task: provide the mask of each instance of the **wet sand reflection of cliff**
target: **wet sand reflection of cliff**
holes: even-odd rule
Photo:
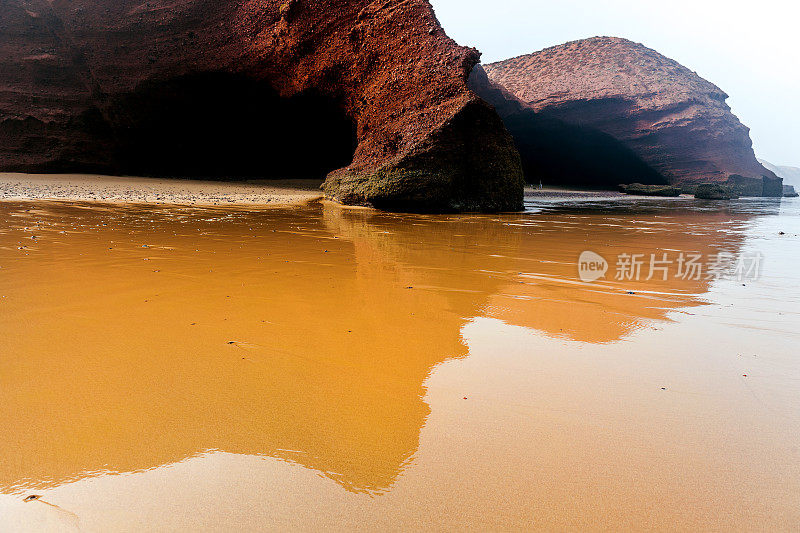
[[[430,408],[424,401],[426,377],[439,362],[468,355],[461,338],[462,327],[475,316],[491,316],[552,335],[587,342],[614,342],[637,328],[665,318],[669,310],[698,304],[709,282],[636,285],[638,291],[656,293],[643,297],[629,295],[620,284],[574,285],[576,257],[588,243],[600,253],[658,248],[704,250],[738,246],[740,219],[714,215],[679,216],[645,228],[636,219],[611,223],[602,217],[561,214],[490,216],[398,216],[318,204],[307,209],[225,210],[160,207],[138,208],[0,203],[1,294],[0,323],[4,336],[0,366],[3,383],[0,422],[6,430],[1,436],[0,492],[18,493],[29,488],[45,488],[103,473],[143,471],[213,450],[281,458],[317,470],[351,491],[377,493],[387,490],[413,457]]]
[[[341,221],[347,220],[353,242],[363,242],[361,249],[371,249],[374,257],[393,262],[417,273],[439,273],[433,285],[418,288],[441,293],[462,309],[465,317],[486,316],[569,340],[593,343],[614,343],[640,328],[668,319],[668,312],[705,304],[702,297],[713,281],[704,274],[699,277],[677,277],[677,264],[668,265],[668,273],[655,272],[651,279],[648,270],[651,253],[659,259],[665,254],[674,261],[682,253],[709,260],[722,251],[737,255],[746,227],[754,215],[740,212],[675,210],[661,210],[654,220],[631,213],[588,212],[584,210],[559,209],[553,212],[495,217],[463,216],[441,217],[404,217],[368,211],[334,212],[339,225],[328,224],[336,231],[342,232]],[[581,283],[578,274],[578,257],[585,250],[594,251],[609,261],[609,271],[605,277],[593,283]],[[616,281],[615,264],[619,254],[640,255],[644,263],[639,279]]]
[[[48,486],[97,472],[137,471],[173,462],[207,450],[281,457],[317,469],[353,491],[378,491],[387,487],[416,449],[419,430],[428,412],[422,384],[432,366],[448,357],[466,354],[458,335],[461,319],[439,305],[434,294],[406,290],[407,282],[385,271],[359,275],[352,244],[320,228],[318,212],[299,216],[278,210],[251,215],[203,212],[116,210],[108,212],[57,207],[45,214],[7,220],[12,224],[32,226],[42,218],[35,247],[8,258],[20,234],[4,237],[3,294],[9,295],[1,319],[4,333],[2,424],[10,429],[0,439],[5,458],[0,475],[5,492],[19,486]]]

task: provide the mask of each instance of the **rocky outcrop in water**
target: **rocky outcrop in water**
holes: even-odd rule
[[[713,183],[709,184],[701,184],[696,187],[695,192],[695,198],[707,200],[727,200],[738,199],[739,196],[734,188],[728,185],[724,185]]]
[[[701,183],[726,183],[733,174],[752,181],[751,187],[760,187],[758,195],[775,196],[781,188],[780,179],[756,160],[747,128],[734,116],[726,103],[727,93],[676,62],[642,45],[621,38],[599,37],[568,43],[531,54],[484,66],[490,80],[510,92],[539,115],[577,127],[606,134],[623,144],[668,182],[689,190]]]
[[[511,210],[521,208],[523,186],[518,152],[494,110],[466,88],[467,77],[480,56],[476,50],[460,47],[445,35],[426,0],[375,2],[364,0],[117,0],[0,0],[0,169],[26,171],[96,171],[137,174],[230,177],[306,177],[327,175],[325,194],[344,203],[413,210]]]
[[[663,185],[647,185],[636,183],[631,184],[624,184],[620,185],[620,191],[628,195],[641,196],[670,197],[678,197],[681,195],[681,191],[678,187]]]

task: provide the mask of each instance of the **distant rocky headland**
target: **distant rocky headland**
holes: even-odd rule
[[[622,183],[667,184],[689,189],[703,183],[726,183],[754,196],[781,196],[782,180],[755,160],[748,131],[725,104],[726,93],[689,70],[639,44],[617,38],[590,38],[481,68],[478,50],[459,46],[445,34],[427,0],[372,2],[365,0],[219,0],[99,1],[0,0],[0,172],[78,172],[227,179],[324,177],[325,196],[343,203],[404,211],[509,211],[522,209],[524,181],[609,188]]]
[[[760,158],[759,161],[764,167],[773,172],[779,177],[783,179],[785,185],[795,186],[800,187],[800,168],[789,166],[774,165],[771,163]]]
[[[741,123],[726,103],[726,93],[691,70],[647,47],[622,38],[598,37],[568,43],[531,54],[484,66],[490,81],[506,90],[539,116],[591,134],[606,134],[621,143],[619,159],[624,159],[622,148],[626,148],[659,176],[644,173],[642,182],[663,181],[689,190],[701,183],[731,184],[748,196],[781,196],[781,179],[759,163],[754,154],[748,128]],[[528,140],[521,139],[523,149]],[[509,128],[515,132],[513,121]]]
[[[758,161],[766,168],[772,171],[779,177],[783,179],[783,196],[786,197],[793,198],[800,197],[800,193],[797,192],[796,187],[800,188],[800,168],[788,166],[778,166],[761,159]]]

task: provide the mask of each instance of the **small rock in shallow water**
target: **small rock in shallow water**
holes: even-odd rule
[[[695,192],[695,198],[707,200],[727,200],[738,199],[739,196],[733,187],[714,183],[699,184]]]

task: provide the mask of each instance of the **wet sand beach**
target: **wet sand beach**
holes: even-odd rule
[[[529,198],[526,213],[495,215],[396,215],[314,201],[301,206],[194,206],[15,200],[0,201],[0,456],[0,515],[10,531],[197,531],[430,529],[491,530],[795,530],[800,524],[800,361],[800,276],[794,257],[800,233],[800,202],[745,199],[722,207],[688,199],[641,199],[572,195],[567,198]],[[622,255],[764,255],[763,273],[753,280],[645,276],[615,280],[616,258]],[[609,275],[591,283],[579,280],[577,259],[587,249],[609,260]]]

